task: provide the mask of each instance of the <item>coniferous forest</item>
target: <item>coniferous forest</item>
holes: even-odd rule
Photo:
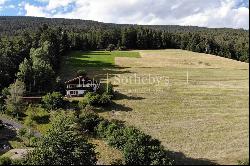
[[[53,80],[55,80],[56,72],[59,67],[61,57],[69,50],[93,50],[106,49],[111,43],[118,49],[122,50],[129,49],[166,49],[171,48],[188,50],[196,52],[212,54],[244,62],[249,62],[249,30],[222,28],[207,28],[191,26],[159,25],[130,25],[102,23],[88,20],[62,19],[57,19],[33,17],[8,17],[2,16],[0,19],[0,90],[12,83],[17,78],[24,82],[28,91],[49,91],[51,87],[46,85],[53,85]]]

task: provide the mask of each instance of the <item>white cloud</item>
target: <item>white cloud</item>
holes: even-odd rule
[[[227,3],[223,2],[222,1],[222,5],[193,15],[183,18],[181,25],[196,25],[210,27],[225,27],[240,28],[244,28],[249,29],[249,9],[245,7],[234,8],[235,2],[231,1]]]
[[[51,0],[36,0],[34,1],[41,2],[49,2]]]
[[[18,6],[19,7],[21,7],[25,6],[25,2],[23,1],[19,3]]]
[[[76,0],[50,0],[48,6],[46,8],[47,10],[51,10],[59,7],[63,7],[66,6],[71,3],[75,1]]]
[[[190,25],[214,27],[221,27],[244,28],[249,29],[249,7],[240,6],[237,4],[245,2],[241,0],[182,0],[175,1],[171,0],[97,0],[38,0],[39,1],[47,1],[47,6],[36,6],[28,4],[25,5],[26,15],[32,16],[55,17],[72,18],[94,20],[104,22],[140,24],[169,24]],[[68,8],[70,3],[74,3],[73,10],[68,12]],[[61,10],[54,10],[61,8]]]
[[[27,3],[28,4],[25,4],[24,8],[26,11],[26,16],[30,16],[45,17],[52,17],[48,14],[47,14],[42,10],[44,10],[43,7],[39,7],[32,5],[31,5]]]
[[[6,6],[4,7],[6,8],[10,8],[11,9],[15,8],[15,5],[11,5],[13,4]]]
[[[4,3],[7,2],[7,0],[0,0],[0,5],[6,4]]]

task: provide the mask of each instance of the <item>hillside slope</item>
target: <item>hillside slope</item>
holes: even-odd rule
[[[221,164],[237,164],[237,161],[248,157],[249,153],[249,69],[248,63],[243,63],[215,56],[195,53],[179,50],[164,50],[160,51],[141,51],[142,58],[136,58],[116,57],[116,65],[121,67],[113,70],[114,75],[111,79],[119,93],[114,105],[111,109],[116,113],[104,112],[99,113],[105,117],[118,119],[126,122],[127,124],[136,126],[152,136],[161,140],[164,146],[174,151],[182,152],[194,160],[186,161],[192,164],[197,163],[199,159],[206,159]],[[154,82],[138,83],[139,78],[147,80],[150,74],[151,80],[161,77],[167,78],[166,82],[160,80],[160,84]],[[125,80],[132,79],[132,81],[116,81],[119,80]],[[98,70],[91,75],[99,74]],[[133,81],[136,76],[137,82]]]

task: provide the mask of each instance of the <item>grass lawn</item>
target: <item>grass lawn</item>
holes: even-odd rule
[[[124,121],[129,125],[133,125],[161,141],[164,146],[170,150],[175,152],[179,152],[179,156],[185,156],[183,162],[191,164],[197,164],[201,163],[210,164],[214,163],[223,164],[237,164],[237,161],[248,157],[249,153],[249,78],[249,68],[248,64],[216,56],[203,54],[180,50],[163,50],[149,51],[139,51],[142,58],[132,58],[135,53],[131,52],[132,57],[122,56],[124,57],[106,55],[102,52],[89,52],[81,55],[74,52],[65,60],[62,72],[62,78],[72,78],[77,70],[81,68],[81,66],[87,70],[90,77],[97,77],[105,80],[107,72],[109,73],[111,82],[115,85],[115,88],[119,93],[113,106],[105,110],[100,111],[99,114],[109,119],[118,119]],[[133,78],[144,80],[144,82],[139,83]],[[93,65],[96,61],[100,65]],[[125,53],[130,55],[130,51]],[[114,57],[111,61],[110,57]]]
[[[26,116],[23,121],[24,124],[28,124],[26,122],[29,118],[30,115],[34,116],[34,119],[32,124],[32,128],[33,128],[39,132],[43,135],[46,133],[51,126],[50,121],[50,114],[52,114],[48,112],[44,109],[39,107],[28,107],[26,111],[25,112]]]
[[[90,72],[97,69],[101,69],[105,71],[104,69],[113,68],[117,67],[115,64],[115,57],[128,57],[139,58],[140,56],[141,55],[137,52],[129,51],[111,51],[113,52],[105,51],[91,51],[87,52],[77,51],[72,51],[69,55],[65,56],[63,61],[62,61],[60,74],[59,74],[63,80],[71,79],[72,77],[76,76],[76,72],[83,69]]]

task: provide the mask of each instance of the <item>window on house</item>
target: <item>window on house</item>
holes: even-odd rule
[[[70,91],[70,94],[73,95],[78,95],[78,91]]]
[[[77,86],[72,84],[68,86],[71,88],[75,88]]]

